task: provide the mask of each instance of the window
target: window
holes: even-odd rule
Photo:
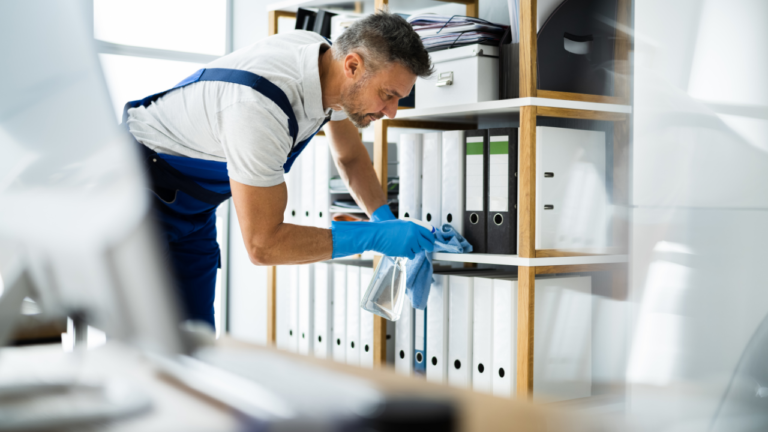
[[[129,101],[141,99],[152,94],[167,90],[208,63],[231,51],[232,41],[231,20],[232,0],[93,0],[94,34],[101,64],[118,121],[122,118],[123,106]],[[226,310],[228,261],[227,244],[229,219],[228,215],[229,201],[221,205],[217,215],[218,242],[222,251],[221,269],[217,271],[216,294],[214,304],[217,335],[226,330]]]

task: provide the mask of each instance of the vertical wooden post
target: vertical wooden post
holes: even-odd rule
[[[520,77],[519,81],[520,89],[520,97],[537,97],[537,0],[520,0],[520,25],[519,65]]]
[[[360,1],[356,1],[354,4],[354,12],[359,14],[363,12],[363,3]]]
[[[383,119],[374,122],[374,156],[373,154],[375,172],[385,194],[387,193],[388,159],[388,140],[387,133],[388,121]],[[374,340],[373,345],[374,363],[374,367],[378,367],[386,364],[386,322],[384,318],[374,315]],[[374,270],[378,264],[379,257],[374,258]]]
[[[466,13],[465,11],[466,16],[471,17],[475,17],[475,18],[479,17],[479,0],[475,0],[471,3],[467,3],[466,6]]]
[[[536,122],[537,108],[533,106],[523,106],[520,112],[520,144],[519,179],[519,195],[518,199],[519,213],[519,241],[518,256],[525,258],[535,258],[535,220],[536,204],[535,200],[536,182]]]
[[[527,400],[532,399],[533,389],[534,355],[535,281],[535,267],[521,267],[518,270],[517,328],[516,397]]]
[[[374,122],[374,146],[373,151],[374,167],[379,181],[385,194],[387,193],[388,159],[388,153],[387,120],[384,119]]]
[[[533,106],[521,107],[520,118],[519,204],[519,256],[527,258],[535,258],[536,166],[536,124],[537,108]],[[516,396],[521,399],[531,399],[533,394],[535,296],[535,267],[518,267],[517,343]],[[520,0],[520,12],[519,81],[521,98],[537,96],[537,0]]]
[[[388,0],[375,0],[374,3],[374,11],[384,10],[387,11],[388,9]]]
[[[278,11],[268,11],[268,34],[269,36],[277,34],[278,30],[278,17],[279,19]]]
[[[276,345],[276,266],[271,266],[267,268],[267,345]]]
[[[387,322],[384,318],[374,314],[373,329],[374,334],[373,345],[373,361],[374,367],[380,367],[386,364],[386,342]],[[374,271],[378,267],[381,257],[381,256],[374,257],[373,265]],[[368,287],[361,287],[361,289],[365,289]]]

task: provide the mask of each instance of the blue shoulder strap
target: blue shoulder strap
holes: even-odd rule
[[[217,68],[199,70],[189,77],[185,79],[172,88],[162,92],[154,94],[143,99],[129,102],[125,105],[123,115],[123,123],[127,122],[128,110],[141,106],[146,107],[170,91],[201,81],[217,81],[243,85],[251,88],[261,93],[275,103],[287,115],[289,133],[295,146],[298,134],[298,123],[289,100],[282,90],[265,78],[250,72],[241,70]]]

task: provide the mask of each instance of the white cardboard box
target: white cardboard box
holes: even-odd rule
[[[436,72],[428,79],[419,78],[416,83],[416,109],[433,107],[474,103],[498,99],[498,47],[477,44],[429,53]]]

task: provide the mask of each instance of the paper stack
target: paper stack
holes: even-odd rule
[[[508,26],[489,22],[483,19],[454,15],[454,16],[431,14],[415,14],[408,18],[414,29],[420,36],[425,47],[430,52],[474,44],[498,45],[501,37]]]

